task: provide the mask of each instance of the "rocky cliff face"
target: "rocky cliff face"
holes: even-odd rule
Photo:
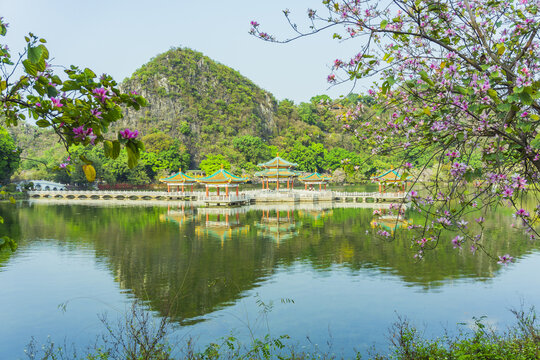
[[[232,136],[251,135],[269,139],[277,134],[277,103],[273,96],[260,88],[234,70],[216,62],[198,52],[187,49],[173,49],[156,57],[136,71],[133,76],[122,83],[122,91],[136,91],[148,100],[149,106],[140,111],[127,110],[125,117],[116,127],[137,128],[143,135],[160,131],[180,140],[186,145],[192,155],[193,162],[197,164],[206,153],[220,153],[220,147],[230,144]]]

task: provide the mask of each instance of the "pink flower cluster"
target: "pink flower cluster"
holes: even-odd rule
[[[73,133],[75,134],[74,138],[76,139],[80,139],[82,141],[86,140],[87,138],[90,139],[90,143],[94,146],[94,142],[97,137],[93,132],[93,128],[89,128],[85,129],[84,126],[81,126],[73,129]]]
[[[137,138],[138,134],[138,130],[130,131],[127,127],[126,129],[119,132],[121,136],[125,139],[133,139]]]
[[[110,98],[108,90],[102,87],[101,88],[97,88],[92,90],[92,92],[96,97],[98,99],[103,103],[104,102],[108,99]]]

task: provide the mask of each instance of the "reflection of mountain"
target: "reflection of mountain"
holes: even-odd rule
[[[499,268],[492,260],[479,253],[474,256],[467,251],[458,251],[442,244],[421,263],[414,262],[410,248],[410,239],[398,231],[394,240],[386,242],[373,235],[370,224],[373,219],[373,209],[320,209],[325,215],[317,215],[314,209],[295,207],[287,209],[279,206],[220,209],[205,208],[185,209],[156,207],[106,207],[75,205],[43,205],[26,203],[11,214],[20,226],[9,231],[24,239],[58,239],[61,245],[75,249],[80,246],[95,248],[97,261],[105,262],[122,288],[131,290],[138,298],[148,300],[152,308],[163,313],[168,312],[179,321],[197,321],[199,317],[238,300],[243,294],[271,275],[277,266],[285,268],[298,262],[311,263],[313,268],[322,271],[333,268],[338,264],[353,271],[374,269],[378,272],[387,272],[397,276],[407,283],[428,289],[457,278],[482,279],[493,276]],[[494,254],[509,253],[517,257],[531,251],[536,245],[517,233],[511,234],[500,229],[509,229],[510,218],[498,213],[488,218],[486,235],[488,251]],[[290,234],[285,242],[281,236],[279,245],[271,236],[277,232],[281,235]],[[408,221],[415,221],[414,215],[407,213]]]

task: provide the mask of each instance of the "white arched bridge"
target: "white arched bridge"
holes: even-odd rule
[[[41,198],[50,199],[68,199],[121,200],[173,200],[198,201],[210,205],[236,205],[254,203],[312,202],[327,201],[350,202],[365,202],[370,201],[374,202],[397,201],[406,199],[406,192],[395,193],[361,192],[308,191],[304,190],[271,191],[265,190],[247,190],[239,194],[219,195],[206,195],[203,191],[185,192],[145,191],[120,191],[92,190],[88,191],[80,190],[67,190],[61,191],[47,190],[35,191],[28,191],[28,197],[35,199]]]

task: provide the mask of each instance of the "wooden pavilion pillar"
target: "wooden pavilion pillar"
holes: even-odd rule
[[[322,189],[322,185],[323,184],[319,183],[319,188],[320,192]]]
[[[325,182],[324,186],[324,190],[326,190],[326,186],[327,184]]]
[[[208,185],[206,185],[206,197],[209,197],[209,192]]]
[[[227,185],[226,190],[226,196],[229,196],[229,188]]]
[[[239,187],[237,184],[236,189],[236,196],[239,196]]]
[[[221,195],[220,194],[220,190],[219,185],[215,188],[217,188],[217,196]]]
[[[379,184],[379,193],[382,193],[382,187],[380,181]]]
[[[170,192],[170,184],[167,184],[167,192]]]
[[[306,186],[308,186],[306,182],[305,185],[305,190],[308,190],[308,187]]]
[[[262,190],[266,189],[265,188],[264,178],[262,178]]]
[[[193,192],[193,188],[194,186],[192,183],[191,185],[191,192]]]
[[[290,178],[287,178],[287,189],[290,189]]]
[[[177,186],[177,192],[181,191],[180,190],[180,186],[178,184]]]
[[[184,183],[182,183],[181,187],[182,189],[182,193],[184,193]]]
[[[277,183],[276,188],[276,190],[279,190],[279,178],[275,179],[277,180],[276,183]]]

